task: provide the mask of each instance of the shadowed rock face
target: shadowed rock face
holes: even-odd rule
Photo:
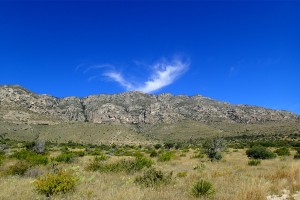
[[[260,123],[272,121],[289,121],[300,122],[300,117],[292,112],[272,110],[260,107],[244,105],[233,105],[208,98],[200,95],[194,96],[186,96],[182,95],[174,96],[170,94],[151,95],[138,92],[129,92],[111,95],[93,95],[82,98],[75,97],[57,98],[47,95],[39,95],[31,92],[19,86],[0,86],[0,110],[21,110],[29,113],[35,113],[55,118],[66,121],[77,121],[99,123],[110,122],[128,124],[147,124],[172,123],[186,119],[191,120],[209,123],[210,122],[222,121],[242,123]],[[18,115],[15,111],[14,115]]]

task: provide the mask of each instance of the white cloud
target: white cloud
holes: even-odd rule
[[[133,84],[133,83],[125,79],[121,73],[114,71],[107,72],[102,75],[106,76],[112,80],[117,82],[122,86],[128,91],[130,91],[134,90],[149,93],[156,91],[162,88],[171,84],[179,77],[186,72],[189,66],[189,62],[184,62],[179,59],[175,59],[170,62],[168,62],[164,60],[155,64],[152,66],[150,66],[152,73],[149,77],[149,79],[142,83],[137,84]]]
[[[120,85],[124,87],[128,90],[132,90],[133,87],[131,83],[130,83],[124,79],[121,73],[110,71],[112,72],[107,72],[103,74],[105,76],[113,80],[114,81],[118,82]]]

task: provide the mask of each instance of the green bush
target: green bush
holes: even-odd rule
[[[98,148],[94,148],[96,149],[91,150],[93,149],[87,149],[87,153],[88,155],[92,155],[97,156],[103,154],[101,150]]]
[[[155,144],[154,147],[156,149],[158,149],[162,147],[162,145],[160,144]]]
[[[20,160],[24,160],[28,162],[29,164],[34,165],[44,165],[48,164],[49,160],[47,156],[45,155],[40,154],[30,151],[26,150],[22,150],[17,152],[16,152],[10,157],[15,158]]]
[[[150,168],[153,163],[154,162],[150,159],[143,157],[138,157],[134,159],[136,160],[122,160],[117,162],[111,163],[102,162],[98,160],[94,159],[94,161],[86,167],[87,170],[103,172],[129,172],[127,173],[139,171],[144,168]]]
[[[174,147],[175,145],[175,143],[171,142],[168,142],[164,143],[165,150],[166,149],[170,149]]]
[[[77,157],[84,157],[85,156],[85,152],[83,151],[77,151],[72,153]]]
[[[5,158],[5,153],[4,152],[0,150],[0,166],[1,166]]]
[[[257,159],[252,159],[248,161],[248,165],[251,166],[256,166],[261,164],[261,160]]]
[[[25,150],[20,150],[22,151],[18,151],[11,155],[12,158],[15,158],[21,160],[26,160],[27,158],[35,155],[35,153],[31,151]]]
[[[138,157],[134,160],[133,165],[131,168],[135,171],[138,171],[146,167],[147,168],[151,167],[153,163],[154,162],[150,159],[145,157]]]
[[[158,157],[158,161],[160,162],[164,162],[169,161],[173,158],[174,154],[173,152],[169,151],[170,152],[166,152],[162,154]]]
[[[9,166],[6,172],[6,174],[11,175],[24,175],[26,171],[30,168],[30,165],[25,161],[19,161],[13,165]]]
[[[55,158],[55,161],[60,162],[71,163],[73,162],[75,157],[76,157],[74,153],[70,152],[67,152],[63,153],[59,155]]]
[[[157,157],[158,156],[158,152],[154,150],[153,149],[150,153],[150,157]]]
[[[275,154],[265,147],[261,146],[254,146],[252,147],[246,151],[246,153],[249,158],[258,159],[268,159],[275,158],[276,156],[276,154]]]
[[[26,160],[31,164],[34,165],[44,165],[48,164],[49,160],[47,156],[38,154],[37,155],[28,157]]]
[[[211,160],[211,161],[216,160],[220,160],[222,159],[222,155],[221,153],[226,147],[224,140],[220,138],[213,138],[205,141],[202,145],[204,151]]]
[[[108,160],[108,156],[106,156],[106,155],[102,153],[94,158],[96,159],[94,160],[99,161],[103,161]]]
[[[65,153],[66,152],[70,152],[68,147],[66,146],[62,146],[60,150],[61,150],[61,152]]]
[[[193,156],[191,156],[192,159],[199,158],[204,158],[204,154],[201,152],[197,152],[196,154],[195,152]]]
[[[289,148],[285,147],[282,147],[277,149],[273,152],[275,153],[279,156],[290,156],[291,154]]]
[[[34,183],[34,185],[36,189],[39,193],[44,194],[48,197],[54,194],[61,193],[65,193],[71,190],[75,187],[76,182],[76,178],[69,173],[69,172],[64,171],[60,171],[57,173],[52,173],[44,175],[37,179]]]
[[[144,174],[135,178],[135,182],[143,187],[156,187],[162,185],[164,185],[170,183],[172,175],[170,172],[170,174],[166,174],[161,171],[156,170],[153,168],[151,168],[149,169],[143,173]]]
[[[205,180],[201,180],[195,182],[192,186],[190,190],[190,194],[194,197],[198,198],[203,197],[210,197],[214,195],[215,191],[211,183]]]

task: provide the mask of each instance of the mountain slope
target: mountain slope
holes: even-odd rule
[[[214,100],[200,95],[194,96],[190,96],[165,94],[155,95],[138,92],[129,92],[111,95],[93,95],[82,98],[74,97],[58,98],[47,95],[38,95],[19,86],[0,86],[0,122],[3,124],[0,130],[0,134],[8,133],[10,128],[4,128],[2,127],[22,126],[40,126],[55,127],[62,123],[69,124],[77,124],[73,126],[89,126],[85,129],[94,129],[95,124],[99,124],[98,128],[105,125],[108,130],[115,126],[121,127],[122,126],[135,133],[139,132],[152,138],[165,139],[172,137],[174,139],[187,139],[193,137],[197,137],[214,134],[237,134],[242,133],[244,128],[249,127],[268,127],[261,130],[267,132],[275,126],[277,130],[281,130],[277,127],[284,126],[282,130],[286,131],[289,126],[292,133],[297,132],[300,119],[299,115],[286,111],[273,110],[255,106],[241,105],[234,105]],[[35,132],[50,135],[49,130],[45,127],[38,131],[38,128],[34,128]],[[31,128],[20,128],[20,134],[14,134],[20,136]],[[145,138],[140,138],[140,140],[148,140]],[[108,131],[111,134],[117,134],[110,131]],[[253,133],[257,133],[258,128]]]

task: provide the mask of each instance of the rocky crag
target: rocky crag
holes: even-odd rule
[[[169,124],[185,120],[191,120],[205,123],[226,121],[227,122],[247,124],[255,123],[276,122],[289,121],[296,122],[300,122],[300,117],[293,113],[287,111],[273,110],[255,106],[241,105],[234,105],[227,103],[214,100],[200,95],[192,96],[164,94],[155,95],[138,92],[128,92],[110,95],[93,95],[82,98],[75,97],[57,98],[52,96],[36,94],[19,86],[9,86],[5,85],[0,87],[0,107],[2,112],[0,116],[3,120],[28,122],[26,123],[42,121],[49,122],[58,121],[73,121],[99,123],[131,124],[146,125]],[[36,117],[37,115],[42,118]]]

